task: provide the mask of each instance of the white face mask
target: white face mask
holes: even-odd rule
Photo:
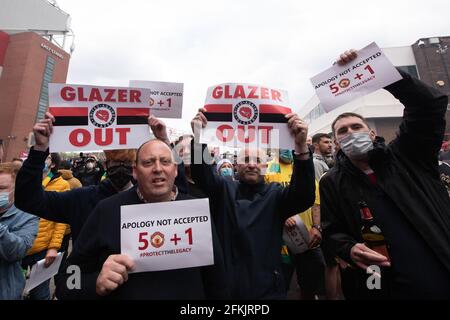
[[[369,132],[355,132],[350,134],[349,134],[343,138],[339,141],[340,146],[345,155],[351,159],[356,160],[362,160],[367,159],[369,151],[373,149],[373,143],[370,137]]]
[[[86,164],[86,168],[90,170],[94,168],[94,163],[90,162],[89,162]]]

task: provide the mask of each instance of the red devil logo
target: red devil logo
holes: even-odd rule
[[[239,109],[239,114],[243,117],[247,119],[250,119],[252,115],[252,109],[250,107],[244,106]]]
[[[108,111],[104,109],[100,109],[102,110],[98,110],[95,114],[96,117],[101,120],[105,122],[107,122],[110,116]]]

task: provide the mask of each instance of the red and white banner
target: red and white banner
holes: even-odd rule
[[[211,223],[208,199],[195,199],[197,200],[175,201],[121,206],[121,254],[127,254],[135,263],[134,273],[187,268],[214,264]]]
[[[151,89],[90,86],[51,83],[49,87],[49,111],[55,117],[54,132],[50,138],[50,152],[57,152],[103,150],[137,148],[143,143],[151,138],[147,119],[151,113],[154,114],[153,108],[158,108],[157,116],[175,117],[171,109],[176,107],[181,109],[181,105],[173,105],[170,97],[160,104],[156,103]],[[160,107],[165,103],[165,107]]]
[[[294,141],[288,129],[285,115],[292,112],[289,106],[288,95],[286,91],[273,89],[249,84],[238,84],[228,83],[209,87],[204,107],[206,111],[205,115],[208,120],[207,126],[201,131],[200,142],[210,145],[236,147],[246,147],[294,149]]]

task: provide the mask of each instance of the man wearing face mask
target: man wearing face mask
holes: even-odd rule
[[[90,156],[86,158],[84,168],[82,171],[77,174],[77,177],[80,181],[83,186],[87,186],[96,185],[101,181],[101,178],[104,173],[103,169],[94,156]]]
[[[25,257],[27,252],[31,247],[37,234],[39,219],[14,207],[14,187],[16,172],[13,163],[2,163],[0,166],[0,300],[17,300],[22,299],[22,293],[25,286],[25,278],[22,272],[21,264],[21,260]]]
[[[377,137],[364,118],[356,113],[344,113],[337,117],[331,125],[337,149],[336,165],[320,180],[321,210],[325,245],[350,265],[343,273],[343,289],[347,299],[394,298],[418,298],[435,299],[450,298],[450,201],[445,189],[439,180],[437,157],[445,129],[445,114],[447,106],[447,96],[399,70],[403,79],[384,88],[405,106],[404,116],[396,138],[386,147],[383,138]],[[367,266],[377,266],[381,273],[381,287],[369,291]],[[337,62],[342,65],[357,58],[356,51],[346,51]],[[367,222],[372,224],[370,231],[377,234],[378,245],[365,235]]]
[[[221,159],[217,164],[216,166],[217,172],[219,175],[228,179],[234,180],[234,170],[232,162],[228,159],[224,158],[226,159]]]
[[[132,187],[132,167],[136,157],[135,149],[105,151],[106,156],[107,178],[97,185],[80,188],[62,193],[50,192],[44,192],[41,187],[42,171],[48,152],[49,138],[53,130],[54,116],[47,112],[45,118],[41,120],[33,127],[36,143],[31,149],[28,157],[18,174],[16,185],[16,207],[48,220],[69,224],[71,228],[73,241],[75,242],[84,224],[98,202],[119,192],[126,191]],[[161,130],[152,129],[156,137],[162,138]]]

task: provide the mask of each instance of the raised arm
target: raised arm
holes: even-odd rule
[[[168,135],[167,130],[166,124],[160,119],[152,115],[148,119],[148,124],[155,137],[156,138],[164,142],[172,148],[173,148]],[[188,193],[188,184],[185,173],[184,164],[182,161],[178,165],[177,172],[178,172],[177,176],[175,180],[175,184],[177,187],[179,192],[184,193]]]
[[[209,197],[215,194],[220,194],[221,191],[224,184],[224,179],[215,173],[213,167],[210,163],[212,162],[207,151],[207,145],[203,144],[197,143],[199,134],[201,128],[206,126],[207,120],[204,114],[205,109],[199,109],[199,111],[191,122],[192,129],[196,138],[191,140],[191,176],[194,181]]]
[[[437,157],[443,140],[446,124],[445,117],[448,101],[448,97],[436,89],[429,86],[419,80],[412,77],[408,74],[399,70],[403,79],[386,87],[386,89],[405,106],[403,117],[398,136],[392,143],[398,146],[400,151],[412,159],[416,159],[425,163],[437,166]]]
[[[295,146],[293,171],[289,186],[281,191],[280,203],[282,210],[282,214],[285,219],[296,213],[304,211],[309,208],[314,204],[315,194],[315,175],[312,155],[306,143],[308,128],[307,124],[295,114],[289,114],[285,116],[288,118],[288,126],[291,133],[294,137]]]
[[[47,112],[44,119],[40,120],[33,128],[33,132],[35,136],[36,142],[35,146],[31,148],[29,156],[18,173],[15,185],[15,203],[16,207],[24,211],[52,221],[70,224],[70,218],[69,213],[73,205],[70,195],[72,191],[60,192],[45,192],[42,187],[42,173],[45,161],[48,155],[49,138],[53,131],[54,116]]]
[[[405,107],[402,121],[397,138],[391,142],[391,147],[396,151],[400,152],[402,156],[414,161],[421,162],[426,168],[430,168],[437,175],[437,158],[445,132],[445,118],[448,102],[448,97],[436,89],[427,85],[421,81],[410,76],[409,74],[398,69],[402,79],[384,88],[402,103]],[[337,62],[339,65],[343,65],[351,61],[356,58],[357,54],[356,50],[350,50],[341,55]]]

